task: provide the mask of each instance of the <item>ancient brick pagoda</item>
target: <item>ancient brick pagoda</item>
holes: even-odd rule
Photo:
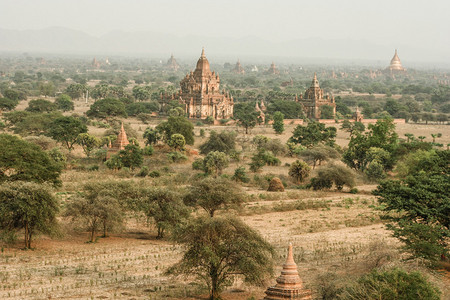
[[[282,269],[281,274],[276,280],[277,284],[274,286],[268,288],[265,293],[266,293],[264,300],[283,300],[288,299],[307,300],[312,299],[311,291],[303,288],[303,283],[301,278],[299,277],[297,267],[293,257],[293,251],[292,244],[290,244],[288,250],[288,254],[287,259]]]
[[[391,60],[389,67],[386,69],[392,72],[402,72],[407,70],[404,68],[403,67],[397,53],[397,49],[395,49],[395,53],[392,59]]]
[[[91,64],[93,68],[97,68],[96,69],[100,68],[101,64],[100,66],[100,61],[99,63],[95,57],[94,58]]]
[[[167,62],[166,65],[166,67],[169,69],[175,71],[177,71],[179,68],[180,67],[173,55],[173,53]]]
[[[360,111],[358,106],[357,105],[355,112],[354,112],[352,117],[354,118],[352,119],[356,121],[354,122],[362,122],[364,117],[362,113]]]
[[[311,86],[305,91],[304,96],[300,98],[300,102],[296,96],[296,101],[299,101],[303,106],[304,111],[307,118],[312,119],[321,119],[321,106],[331,106],[333,109],[333,118],[336,113],[336,105],[334,97],[331,97],[327,94],[324,98],[324,91],[320,88],[316,73],[315,72],[312,82]]]
[[[233,70],[234,73],[239,74],[245,74],[245,71],[241,64],[239,58]]]
[[[177,93],[170,95],[162,95],[161,102],[162,108],[169,100],[176,100],[185,105],[185,111],[188,118],[204,119],[210,116],[216,119],[227,119],[232,117],[234,104],[233,99],[228,92],[220,91],[220,82],[219,75],[214,72],[211,72],[209,62],[206,57],[203,49],[195,70],[188,73],[180,83],[181,88]]]
[[[274,63],[273,61],[271,65],[269,68],[266,72],[266,74],[270,74],[275,75],[281,74],[280,73],[278,69]]]
[[[106,159],[108,159],[113,155],[117,153],[121,150],[124,150],[125,148],[129,143],[126,133],[124,129],[123,123],[122,123],[120,132],[119,133],[117,137],[117,138],[113,144],[109,143],[107,151]]]

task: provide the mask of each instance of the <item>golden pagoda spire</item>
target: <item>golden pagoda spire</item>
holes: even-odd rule
[[[202,58],[206,58],[205,51],[204,47],[202,47],[201,59]]]

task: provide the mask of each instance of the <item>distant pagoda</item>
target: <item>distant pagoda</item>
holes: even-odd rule
[[[245,74],[245,71],[241,64],[239,58],[233,70],[234,73],[239,74]]]
[[[92,66],[93,67],[97,69],[100,68],[100,61],[99,63],[95,57],[94,58],[91,64]]]
[[[174,71],[177,71],[179,68],[180,67],[173,55],[173,53],[167,62],[166,65],[166,67]]]
[[[276,75],[280,74],[280,73],[274,62],[273,61],[270,67],[266,72],[268,74]]]
[[[268,288],[265,293],[266,293],[264,300],[284,300],[289,299],[304,300],[308,300],[312,299],[311,290],[304,289],[302,279],[299,277],[297,267],[293,257],[293,251],[292,244],[289,244],[287,259],[284,265],[280,276],[276,280],[277,284],[274,286]]]
[[[336,105],[334,97],[328,95],[328,94],[324,97],[323,91],[320,87],[317,77],[316,73],[314,73],[314,78],[313,78],[311,86],[305,91],[304,96],[300,98],[300,101],[302,105],[307,118],[312,119],[321,119],[321,106],[328,106],[332,107],[333,111],[333,119],[336,113]],[[296,95],[296,101],[299,101],[299,100]]]
[[[397,53],[397,49],[395,49],[395,53],[392,59],[391,60],[389,67],[387,69],[392,72],[402,72],[407,70],[404,68],[403,67]]]

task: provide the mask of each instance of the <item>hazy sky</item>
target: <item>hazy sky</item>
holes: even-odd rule
[[[10,29],[38,29],[54,26],[61,26],[80,30],[95,35],[101,35],[112,30],[135,31],[145,30],[183,35],[192,34],[211,36],[228,36],[243,37],[251,35],[275,41],[309,37],[365,39],[384,44],[407,43],[431,43],[439,45],[448,45],[450,41],[450,0],[319,0],[315,1],[289,0],[268,1],[260,0],[120,0],[0,0],[0,27]]]

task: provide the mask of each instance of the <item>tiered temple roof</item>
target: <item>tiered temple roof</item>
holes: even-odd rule
[[[280,276],[276,279],[277,285],[270,287],[266,290],[266,296],[263,300],[281,300],[290,299],[307,300],[312,299],[311,291],[303,288],[303,284],[302,280],[298,274],[297,266],[294,260],[293,255],[293,249],[292,244],[289,244],[287,259],[284,265]]]
[[[311,85],[305,92],[303,98],[300,98],[300,102],[302,103],[307,118],[314,119],[321,119],[321,106],[329,106],[333,108],[333,117],[336,113],[336,106],[334,97],[327,95],[324,98],[324,93],[319,84],[316,73],[314,73],[314,77],[312,81]],[[298,101],[298,98],[295,99]]]
[[[211,116],[215,119],[227,119],[232,117],[234,104],[233,99],[228,92],[220,91],[220,82],[219,75],[211,71],[209,62],[203,48],[201,56],[198,61],[195,70],[188,73],[180,83],[181,89],[176,93],[162,98],[162,106],[164,106],[167,100],[177,99],[180,103],[184,104],[186,113],[189,118],[199,118],[203,119]]]

